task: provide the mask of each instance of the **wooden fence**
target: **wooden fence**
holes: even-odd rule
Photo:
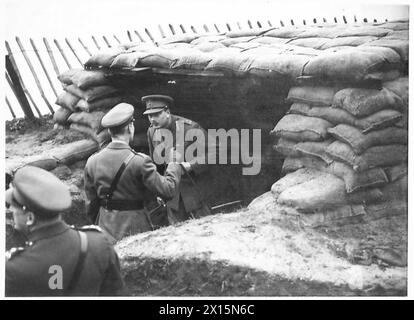
[[[294,22],[294,20],[273,22],[269,20],[263,21],[257,21],[249,20],[242,24],[238,22],[233,24],[225,23],[208,25],[204,24],[200,27],[169,24],[165,26],[158,25],[158,30],[155,31],[145,27],[138,30],[128,30],[121,36],[116,35],[100,36],[92,35],[88,38],[82,38],[71,39],[67,38],[49,40],[44,37],[40,43],[31,38],[25,43],[19,37],[15,37],[15,41],[5,42],[6,50],[6,70],[5,74],[8,85],[5,100],[12,118],[17,116],[16,108],[20,107],[25,117],[30,120],[48,113],[53,114],[56,107],[53,103],[58,96],[61,85],[57,77],[61,72],[71,68],[83,68],[83,63],[96,52],[103,49],[117,47],[120,43],[135,42],[155,42],[160,39],[174,35],[190,33],[201,34],[212,32],[220,33],[229,31],[259,28],[263,28],[330,23],[343,23],[368,22],[367,18],[357,18],[355,15],[351,18],[345,16],[329,19],[323,18],[319,21],[315,18],[310,21],[303,20]],[[378,22],[373,17],[369,22]]]

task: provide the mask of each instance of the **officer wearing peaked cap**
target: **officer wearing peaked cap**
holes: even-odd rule
[[[168,200],[172,198],[181,179],[181,167],[176,163],[170,163],[164,175],[160,175],[150,157],[144,154],[135,152],[129,145],[133,138],[135,129],[133,116],[134,110],[133,105],[121,103],[112,108],[101,120],[102,127],[109,129],[112,141],[108,146],[90,157],[87,162],[84,174],[85,190],[87,198],[87,212],[112,238],[113,242],[129,235],[152,230],[157,227],[168,224],[166,213],[157,201],[157,197]]]
[[[71,207],[71,197],[68,189],[64,183],[51,173],[36,167],[26,166],[19,169],[15,174],[11,187],[6,192],[6,202],[10,207],[13,214],[14,228],[25,234],[27,238],[26,247],[11,249],[6,256],[6,275],[5,290],[7,296],[74,296],[117,295],[123,292],[123,283],[120,273],[120,267],[117,255],[113,247],[101,231],[95,228],[83,228],[76,230],[67,225],[61,218],[61,212]]]
[[[151,124],[147,132],[147,136],[150,154],[151,158],[158,164],[161,170],[164,165],[158,163],[156,159],[160,159],[159,150],[161,150],[160,145],[166,143],[160,133],[163,129],[171,132],[173,139],[172,144],[165,147],[182,152],[181,159],[184,172],[179,188],[173,199],[167,202],[168,214],[169,222],[172,224],[192,218],[197,218],[211,214],[208,198],[211,188],[211,184],[208,163],[210,155],[206,152],[195,157],[187,157],[186,150],[194,141],[183,141],[182,147],[180,144],[179,135],[186,137],[188,130],[199,131],[203,137],[207,138],[207,132],[197,123],[191,120],[170,113],[170,108],[174,102],[173,98],[165,95],[149,95],[141,98],[142,102],[146,104],[146,109],[143,114],[147,115]],[[205,146],[212,142],[207,139]]]

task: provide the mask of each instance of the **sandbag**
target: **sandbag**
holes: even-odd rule
[[[282,192],[290,187],[294,186],[299,184],[313,179],[319,176],[321,172],[315,169],[311,168],[302,168],[287,174],[272,185],[271,190],[272,194],[277,198]]]
[[[188,43],[171,43],[167,44],[161,45],[158,47],[161,49],[173,50],[182,51],[191,50],[193,46],[192,44]]]
[[[396,165],[391,167],[385,168],[384,169],[390,182],[393,182],[403,177],[408,175],[408,168],[407,163],[403,163],[403,164]]]
[[[306,38],[300,39],[302,38],[294,39],[288,42],[290,44],[299,46],[308,47],[316,49],[321,49],[325,44],[331,40],[332,39],[327,38],[323,38],[318,37],[314,38]]]
[[[120,54],[125,52],[126,51],[122,48],[113,48],[97,53],[92,56],[86,61],[85,66],[87,68],[106,67],[110,67],[110,66],[115,58],[117,56]]]
[[[328,133],[327,129],[333,126],[331,123],[325,120],[318,118],[292,114],[288,114],[283,117],[276,125],[275,127],[270,133],[278,137],[283,137],[290,140],[297,141],[321,141],[326,139]]]
[[[288,113],[296,114],[300,114],[308,116],[321,118],[330,122],[334,125],[341,124],[346,124],[357,127],[365,133],[394,125],[400,121],[403,115],[399,111],[388,109],[382,110],[363,118],[357,118],[348,112],[340,108],[324,107],[313,107],[309,105],[301,103],[293,103]]]
[[[26,165],[38,167],[48,171],[50,171],[56,168],[58,164],[58,162],[56,158],[50,157],[51,158],[46,158],[30,162],[26,164]]]
[[[404,30],[408,30],[409,28],[409,22],[407,21],[401,22],[393,21],[389,21],[391,22],[387,22],[381,25],[382,28],[390,29],[395,31]]]
[[[336,160],[343,161],[349,165],[357,172],[361,172],[376,167],[381,167],[397,165],[407,161],[407,146],[401,145],[374,146],[369,148],[359,155],[355,153],[353,149],[347,144],[339,141],[335,141],[326,148],[326,153]]]
[[[408,211],[408,204],[406,201],[396,200],[398,201],[384,202],[377,204],[372,204],[365,207],[367,214],[367,219],[374,220],[397,215],[407,215]]]
[[[157,41],[157,43],[161,45],[165,44],[178,43],[190,43],[199,37],[199,35],[189,33],[191,34],[183,34],[170,36],[163,39]]]
[[[364,44],[364,46],[370,46],[384,47],[392,49],[396,51],[400,56],[402,61],[404,62],[408,62],[409,56],[409,43],[407,40],[391,39],[387,39],[383,38],[385,39],[380,39]]]
[[[393,31],[388,34],[383,38],[385,39],[402,40],[409,40],[409,31],[407,30],[401,30],[399,31]]]
[[[341,46],[358,46],[363,44],[368,43],[377,39],[377,37],[371,36],[354,36],[350,37],[346,37],[331,39],[330,40],[325,42],[320,48],[320,49],[324,50],[329,48]]]
[[[82,111],[89,112],[100,109],[109,109],[113,107],[124,100],[121,96],[115,96],[113,97],[109,97],[96,100],[89,102],[83,99],[80,99],[74,108]]]
[[[384,109],[394,109],[401,110],[402,106],[402,99],[388,89],[384,88],[380,90],[372,89],[350,88],[339,90],[334,96],[332,106],[344,109],[356,117],[362,117],[367,116]]]
[[[81,112],[73,113],[68,119],[69,122],[74,123],[81,124],[89,127],[95,131],[96,132],[100,130],[101,128],[101,120],[102,118],[105,114],[105,112],[99,111],[95,111],[90,113],[86,112]]]
[[[373,168],[363,172],[356,172],[348,165],[342,162],[334,161],[328,165],[323,161],[317,158],[308,156],[308,157],[295,158],[289,157],[285,159],[282,168],[282,175],[302,168],[312,168],[321,171],[333,174],[338,177],[344,180],[347,192],[350,193],[369,187],[374,187],[381,186],[389,182],[385,171],[381,168]]]
[[[136,67],[140,58],[144,55],[143,51],[137,51],[133,52],[129,52],[120,54],[116,57],[114,59],[110,66],[111,69],[118,69],[127,68],[131,69]]]
[[[403,77],[390,81],[388,81],[383,83],[383,87],[386,88],[394,93],[399,96],[402,100],[404,105],[408,105],[409,89],[409,82],[408,77]]]
[[[303,142],[299,142],[294,146],[294,150],[301,156],[312,156],[318,158],[322,160],[326,163],[329,164],[333,162],[333,160],[325,151],[328,146],[332,143],[332,140],[324,140],[326,141],[317,142],[309,141]]]
[[[293,39],[287,38],[282,38],[267,36],[263,36],[251,40],[250,42],[253,43],[257,43],[265,45],[280,44],[285,44],[292,40]]]
[[[106,77],[106,72],[102,70],[78,70],[80,71],[74,73],[72,76],[72,83],[74,84],[81,89],[87,89],[91,87],[104,85],[109,84],[109,80]]]
[[[58,79],[61,83],[69,85],[73,83],[73,81],[72,79],[74,74],[78,73],[79,71],[83,71],[83,69],[75,68],[74,69],[70,69],[64,72],[60,73],[57,77]]]
[[[301,75],[302,70],[305,64],[309,61],[310,57],[305,55],[280,54],[276,56],[272,55],[263,55],[253,58],[253,59],[248,69],[249,73],[259,76],[281,76],[288,76],[294,79]]]
[[[96,141],[88,140],[82,140],[74,142],[70,147],[63,150],[58,153],[54,154],[54,156],[58,161],[59,164],[70,165],[79,161],[86,159],[94,153],[99,149],[98,143]],[[72,126],[76,124],[72,124]]]
[[[55,103],[56,104],[73,112],[75,111],[75,107],[76,105],[80,99],[79,97],[69,92],[67,92],[65,91],[59,95]]]
[[[225,33],[226,36],[230,38],[244,37],[253,36],[259,36],[275,28],[254,28],[256,29],[251,29],[237,30],[229,31]]]
[[[273,147],[275,151],[280,153],[281,154],[286,157],[298,157],[302,155],[295,149],[296,141],[292,141],[284,138],[283,137],[278,140],[277,144]]]
[[[120,92],[120,90],[119,89],[112,86],[108,86],[108,85],[92,87],[88,89],[84,90],[79,89],[78,87],[73,84],[72,85],[66,86],[64,89],[65,91],[70,93],[76,96],[80,99],[83,99],[88,102],[96,101],[96,100],[111,96],[115,94]]]
[[[181,52],[186,50],[173,50],[157,48],[152,50],[145,52],[138,58],[137,66],[142,67],[149,67],[166,68],[170,68],[173,64],[177,58],[177,55]]]
[[[288,94],[287,101],[292,102],[305,103],[314,106],[329,106],[332,104],[334,96],[338,89],[333,87],[320,87],[302,86],[300,87],[291,87]]]
[[[380,48],[389,50],[387,52],[375,50],[370,51],[368,50],[360,49],[361,47],[341,50],[336,52],[325,52],[311,59],[304,69],[304,75],[319,78],[336,79],[340,80],[359,81],[372,79],[381,80],[385,77],[387,71],[392,70],[399,67],[401,60],[399,56],[394,50],[387,48]]]
[[[227,38],[220,41],[223,45],[228,47],[228,46],[242,42],[247,42],[255,38],[254,36],[245,36],[245,37]]]
[[[93,129],[86,125],[75,123],[71,123],[69,128],[72,130],[75,130],[84,134],[89,138],[95,141],[96,142],[98,142],[98,138],[97,131],[94,129]]]
[[[385,36],[393,30],[385,28],[370,26],[356,26],[354,27],[348,27],[341,32],[338,36],[339,37],[359,37],[370,36],[378,38],[379,37],[383,37]]]
[[[386,201],[397,201],[395,200],[407,201],[408,199],[408,176],[406,175],[394,181],[387,184],[381,188],[381,191],[383,195],[383,200]]]
[[[192,45],[196,45],[210,43],[217,43],[221,45],[222,47],[226,47],[223,44],[219,43],[222,39],[223,40],[228,38],[224,35],[220,35],[215,34],[211,35],[202,35],[196,39],[195,39],[192,41],[191,42]]]
[[[241,54],[236,54],[230,52],[226,53],[228,49],[222,53],[217,54],[217,51],[215,51],[212,60],[208,64],[204,70],[230,72],[243,73],[247,71],[251,63],[251,57]],[[233,48],[230,50],[237,50],[239,49]]]
[[[65,125],[69,117],[72,113],[72,111],[68,109],[61,107],[60,108],[56,110],[53,116],[53,122],[55,123]]]
[[[222,44],[218,42],[202,42],[193,46],[193,48],[201,51],[202,52],[212,52],[215,50],[224,48],[226,47]]]
[[[307,30],[301,33],[300,34],[300,38],[318,38],[316,37],[327,38],[332,39],[337,37],[346,27],[341,25],[337,25],[334,27],[328,28],[324,26],[322,27],[316,27],[305,29]]]
[[[201,53],[195,50],[190,50],[192,51],[188,51],[188,53],[181,55],[172,63],[171,68],[174,69],[178,68],[179,69],[203,70],[208,64],[212,59],[211,55],[205,53]]]
[[[359,129],[349,125],[344,124],[340,124],[332,128],[328,128],[328,132],[339,141],[346,143],[351,146],[351,147],[356,154],[360,154],[369,148],[375,146],[398,144],[406,145],[408,141],[408,134],[407,130],[395,127],[390,127],[366,133],[364,133]]]
[[[306,30],[306,28],[294,27],[281,27],[283,28],[275,29],[265,32],[264,35],[265,36],[280,38],[295,38],[297,37]]]

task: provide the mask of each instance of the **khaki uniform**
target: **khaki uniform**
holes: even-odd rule
[[[113,193],[112,200],[120,202],[125,201],[134,201],[143,205],[140,209],[126,210],[112,210],[101,207],[99,213],[99,226],[112,236],[114,241],[129,235],[152,230],[148,217],[148,212],[157,206],[156,197],[158,196],[164,199],[170,199],[174,196],[181,177],[181,169],[179,165],[175,163],[170,163],[164,176],[160,175],[150,157],[144,154],[133,151],[127,144],[120,142],[111,142],[108,146],[89,158],[85,167],[84,175],[85,191],[87,198],[87,212],[89,212],[91,202],[97,198],[104,199],[117,172],[122,163],[131,153],[135,154],[125,169]]]
[[[198,164],[191,164],[190,179],[187,174],[183,174],[178,190],[175,194],[173,199],[167,202],[168,214],[170,223],[174,223],[186,220],[192,217],[197,218],[211,214],[210,208],[207,202],[211,186],[207,164]],[[175,115],[171,115],[171,121],[169,126],[163,129],[169,129],[174,137],[173,146],[179,151],[177,145],[176,134],[184,133],[184,138],[189,129],[197,129],[202,130],[207,138],[207,132],[197,123],[191,120]],[[156,155],[154,153],[158,145],[163,142],[158,130],[150,126],[147,132],[149,150],[151,158],[155,159]],[[184,141],[184,152],[192,143],[192,141]],[[185,159],[185,151],[183,155],[183,161],[190,162],[195,159]],[[163,170],[166,165],[160,165],[158,170]],[[205,159],[205,163],[209,160]],[[196,185],[190,180],[192,179]]]
[[[37,229],[28,235],[27,247],[21,248],[13,248],[6,254],[6,277],[5,288],[6,296],[67,296],[67,289],[75,270],[80,250],[80,239],[77,231],[68,226],[65,222],[59,220],[51,224]],[[121,275],[118,257],[113,247],[102,233],[92,226],[79,229],[87,235],[88,249],[77,283],[71,294],[77,296],[86,296],[107,295],[112,296],[124,294],[124,287]],[[57,266],[61,268],[62,289],[51,287],[50,283],[56,283],[52,278],[55,272],[52,266]]]

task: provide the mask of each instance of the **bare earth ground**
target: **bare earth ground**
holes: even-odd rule
[[[125,238],[115,246],[120,256],[126,284],[131,295],[144,296],[292,296],[407,295],[407,215],[399,215],[366,222],[315,228],[304,227],[265,201],[263,205],[227,214],[220,214],[170,227]],[[54,130],[50,118],[45,118],[35,125],[17,121],[6,123],[6,169],[24,163],[29,159],[35,160],[59,148],[64,148],[80,139],[84,139],[83,135],[67,130]],[[51,171],[69,185],[74,202],[73,208],[64,214],[64,219],[70,224],[80,225],[89,224],[84,214],[83,171],[85,160],[70,166],[60,166]],[[20,239],[8,227],[6,244],[8,248],[19,243]]]

